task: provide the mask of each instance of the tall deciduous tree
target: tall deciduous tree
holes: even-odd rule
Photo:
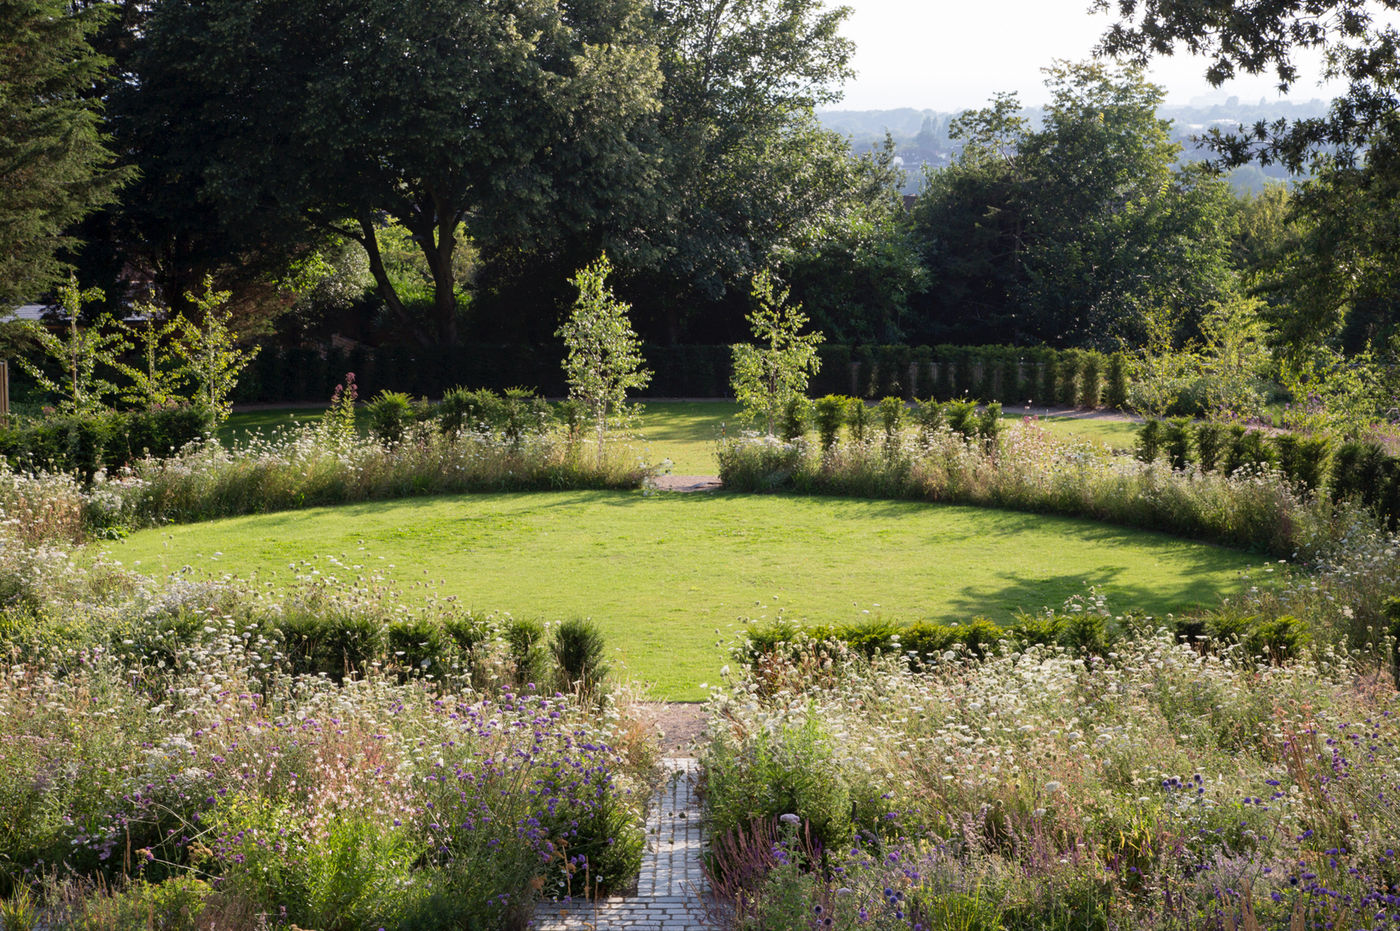
[[[774,249],[790,243],[830,217],[835,205],[850,194],[849,151],[843,138],[818,126],[813,108],[838,98],[841,83],[851,74],[852,43],[839,33],[849,9],[815,0],[655,0],[656,38],[664,78],[655,146],[659,161],[653,196],[633,233],[619,236],[619,260],[645,276],[646,289],[663,298],[661,326],[673,341],[683,333],[690,309],[716,300],[769,264]]]
[[[1022,190],[1027,180],[1016,150],[1030,126],[1015,95],[998,94],[987,107],[964,112],[950,123],[950,137],[964,142],[959,158],[946,168],[926,173],[923,188],[912,209],[912,220],[931,287],[916,302],[911,328],[915,339],[932,343],[957,342],[984,344],[1025,341],[1040,338],[1031,319],[1018,305],[1014,295],[1021,270],[1019,255],[1025,244],[1025,218]]]
[[[279,212],[266,197],[220,197],[222,178],[217,159],[247,131],[210,92],[219,78],[183,56],[190,51],[163,26],[182,11],[179,5],[154,0],[78,0],[113,12],[93,41],[113,62],[113,82],[106,94],[105,119],[114,153],[135,176],[124,188],[120,200],[85,220],[80,233],[87,242],[77,259],[85,279],[104,285],[110,302],[124,297],[156,302],[184,315],[197,312],[187,295],[199,292],[209,275],[233,293],[229,305],[243,333],[264,332],[292,301],[275,283],[287,277],[289,265],[313,251],[321,237],[298,215]]]
[[[830,206],[825,217],[815,217],[802,230],[774,250],[774,257],[797,298],[812,317],[815,325],[836,342],[891,343],[903,341],[909,298],[925,289],[928,277],[919,259],[912,223],[900,192],[905,176],[895,161],[893,143],[888,140],[882,149],[847,161],[848,173],[842,185],[848,193]]]
[[[586,221],[608,208],[610,198],[646,171],[647,161],[635,140],[636,128],[654,109],[658,78],[654,52],[642,38],[642,8],[633,0],[503,0],[491,3],[428,0],[163,0],[150,24],[149,50],[181,84],[204,101],[193,117],[216,128],[221,139],[206,168],[205,185],[222,203],[294,213],[358,239],[365,247],[379,293],[408,326],[414,324],[384,265],[379,245],[381,217],[391,217],[409,231],[431,270],[434,286],[430,325],[418,335],[423,342],[457,342],[457,294],[453,260],[463,232],[484,243],[517,243]]]
[[[1315,175],[1297,187],[1287,203],[1288,236],[1266,256],[1255,287],[1271,301],[1267,314],[1287,354],[1296,357],[1313,355],[1323,343],[1336,342],[1347,352],[1360,352],[1370,343],[1385,344],[1400,328],[1400,266],[1396,260],[1396,244],[1400,239],[1400,139],[1386,134],[1375,138],[1362,166],[1324,159]]]
[[[1394,258],[1400,188],[1396,154],[1400,146],[1400,0],[1283,0],[1246,4],[1223,0],[1095,0],[1096,7],[1115,10],[1120,18],[1101,40],[1101,51],[1144,61],[1184,49],[1206,59],[1205,76],[1217,85],[1238,73],[1273,73],[1284,92],[1300,78],[1296,58],[1301,51],[1323,52],[1326,76],[1347,84],[1324,117],[1258,123],[1233,133],[1212,133],[1209,140],[1222,164],[1279,163],[1296,172],[1312,167],[1318,174],[1293,200],[1293,216],[1303,234],[1299,244],[1276,260],[1263,286],[1272,298],[1270,316],[1292,355],[1308,355],[1321,343],[1342,334],[1353,350],[1400,322],[1400,300]]]
[[[1025,135],[1018,155],[1027,168],[1028,243],[1021,255],[1026,274],[1019,289],[1022,306],[1035,309],[1041,329],[1065,343],[1111,345],[1114,337],[1136,338],[1144,309],[1164,305],[1194,316],[1207,301],[1219,299],[1229,287],[1227,218],[1228,193],[1224,183],[1198,171],[1173,167],[1180,148],[1170,136],[1170,123],[1155,116],[1164,94],[1137,69],[1112,69],[1096,64],[1059,64],[1047,71],[1051,97],[1041,130]]]
[[[932,176],[915,210],[932,279],[925,327],[934,338],[1037,339],[1062,344],[1111,346],[1120,338],[1139,338],[1146,310],[1165,305],[1188,312],[1224,295],[1232,281],[1228,263],[1229,193],[1223,183],[1197,170],[1173,168],[1178,149],[1156,112],[1162,93],[1136,70],[1062,64],[1048,70],[1052,98],[1041,129],[1030,130],[1011,97],[998,98],[989,108],[963,115],[955,129],[967,142],[958,165]],[[976,314],[970,322],[963,318],[966,299]]]
[[[99,131],[99,106],[94,90],[102,79],[106,60],[94,51],[89,41],[107,11],[99,6],[75,11],[69,0],[0,0],[0,305],[12,305],[34,299],[58,279],[63,266],[57,254],[74,242],[66,233],[70,225],[109,199],[124,175],[108,168],[111,159]]]

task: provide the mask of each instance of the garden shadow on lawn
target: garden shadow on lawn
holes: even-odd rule
[[[1087,595],[1091,586],[1105,594],[1107,609],[1116,614],[1132,609],[1128,606],[1165,603],[1172,606],[1171,614],[1219,601],[1219,586],[1208,582],[1183,581],[1181,585],[1168,588],[1158,585],[1150,587],[1125,583],[1125,568],[1116,567],[1055,576],[1029,576],[1011,571],[996,573],[996,581],[966,586],[947,600],[953,620],[982,615],[1001,622],[1020,611],[1035,614],[1048,607],[1059,610],[1067,600],[1078,595]],[[931,618],[946,621],[949,617]]]

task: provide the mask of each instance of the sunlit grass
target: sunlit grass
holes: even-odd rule
[[[1115,416],[1090,417],[1071,415],[1036,416],[1035,420],[1051,435],[1062,440],[1099,442],[1113,449],[1124,450],[1134,448],[1139,424],[1133,420]],[[1003,421],[1019,421],[1025,418],[1025,414],[1013,408],[1003,408]]]
[[[588,615],[598,621],[630,673],[655,683],[658,696],[675,700],[701,698],[700,682],[714,681],[742,617],[785,615],[814,622],[849,620],[864,615],[954,622],[982,614],[1003,622],[1015,611],[1059,604],[1093,584],[1106,590],[1112,609],[1160,613],[1208,603],[1240,588],[1238,574],[1259,558],[1166,536],[1053,517],[920,503],[823,498],[571,492],[456,496],[322,508],[144,531],[111,548],[113,556],[148,573],[175,572],[187,565],[198,574],[253,576],[280,587],[294,582],[293,564],[325,556],[456,598],[467,608],[551,619]],[[328,559],[319,570],[337,571]]]

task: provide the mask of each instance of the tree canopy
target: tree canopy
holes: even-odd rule
[[[1282,0],[1254,5],[1215,0],[1185,4],[1164,0],[1095,0],[1100,9],[1115,9],[1120,19],[1102,38],[1101,51],[1146,62],[1152,55],[1169,55],[1182,48],[1207,59],[1206,76],[1217,85],[1237,73],[1273,73],[1284,92],[1298,80],[1297,53],[1317,49],[1325,55],[1325,76],[1346,82],[1346,90],[1322,117],[1257,123],[1233,133],[1212,132],[1209,140],[1222,164],[1279,163],[1296,172],[1311,168],[1315,176],[1301,186],[1289,212],[1296,236],[1290,248],[1269,258],[1258,290],[1270,297],[1270,314],[1280,337],[1297,355],[1341,334],[1353,350],[1393,329],[1400,320],[1400,295],[1394,260],[1398,182],[1396,151],[1400,151],[1400,31],[1393,14],[1400,9],[1400,0]]]
[[[188,95],[202,101],[190,118],[217,140],[204,172],[203,188],[222,204],[273,215],[294,215],[362,242],[382,299],[406,324],[413,324],[385,269],[377,232],[386,215],[408,230],[434,275],[434,301],[423,341],[457,341],[457,297],[453,263],[461,232],[487,243],[526,241],[594,218],[648,166],[634,139],[636,125],[655,109],[656,55],[642,40],[642,6],[629,0],[511,0],[488,4],[441,0],[163,0],[149,24],[143,62],[176,80]]]
[[[852,43],[839,33],[849,8],[824,6],[823,0],[660,0],[654,3],[656,44],[663,79],[654,142],[659,167],[646,212],[617,253],[648,291],[666,296],[662,328],[675,340],[686,328],[685,309],[720,299],[768,265],[773,251],[830,217],[836,204],[849,193],[848,147],[843,138],[820,127],[813,108],[838,98],[840,83],[851,74]]]
[[[1207,59],[1205,75],[1216,87],[1237,74],[1274,74],[1280,93],[1289,90],[1300,77],[1296,57],[1300,50],[1320,50],[1326,57],[1325,77],[1345,80],[1348,91],[1334,101],[1327,117],[1288,121],[1260,122],[1237,133],[1214,135],[1215,146],[1227,162],[1237,165],[1255,159],[1280,163],[1297,172],[1318,155],[1326,152],[1348,163],[1367,148],[1373,136],[1393,121],[1400,106],[1400,30],[1383,15],[1400,9],[1400,0],[1281,0],[1244,4],[1229,0],[1094,0],[1095,9],[1116,11],[1120,19],[1102,37],[1098,52],[1146,64],[1154,55],[1170,55],[1180,49]]]
[[[111,158],[99,131],[100,102],[95,92],[107,60],[95,52],[89,40],[108,11],[98,6],[75,10],[67,0],[0,0],[0,305],[13,305],[34,299],[60,278],[63,268],[60,252],[74,243],[68,227],[111,197],[124,175],[108,168]]]
[[[1118,338],[1140,339],[1146,311],[1166,305],[1190,313],[1221,294],[1229,285],[1228,193],[1222,183],[1198,171],[1175,167],[1178,148],[1156,111],[1162,92],[1135,69],[1114,69],[1098,64],[1061,64],[1049,70],[1047,83],[1053,95],[1041,128],[1032,130],[1012,96],[997,97],[989,107],[962,115],[953,129],[966,143],[957,164],[932,175],[914,210],[932,283],[921,326],[929,338],[988,342],[1041,340],[1074,345],[1113,345]]]

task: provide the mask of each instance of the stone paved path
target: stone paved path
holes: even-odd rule
[[[671,776],[652,800],[647,827],[648,838],[636,896],[608,898],[595,903],[543,904],[536,911],[535,927],[541,931],[708,931],[703,899],[705,884],[701,863],[702,838],[699,802],[694,793],[696,760],[688,758],[670,758],[664,761]]]

